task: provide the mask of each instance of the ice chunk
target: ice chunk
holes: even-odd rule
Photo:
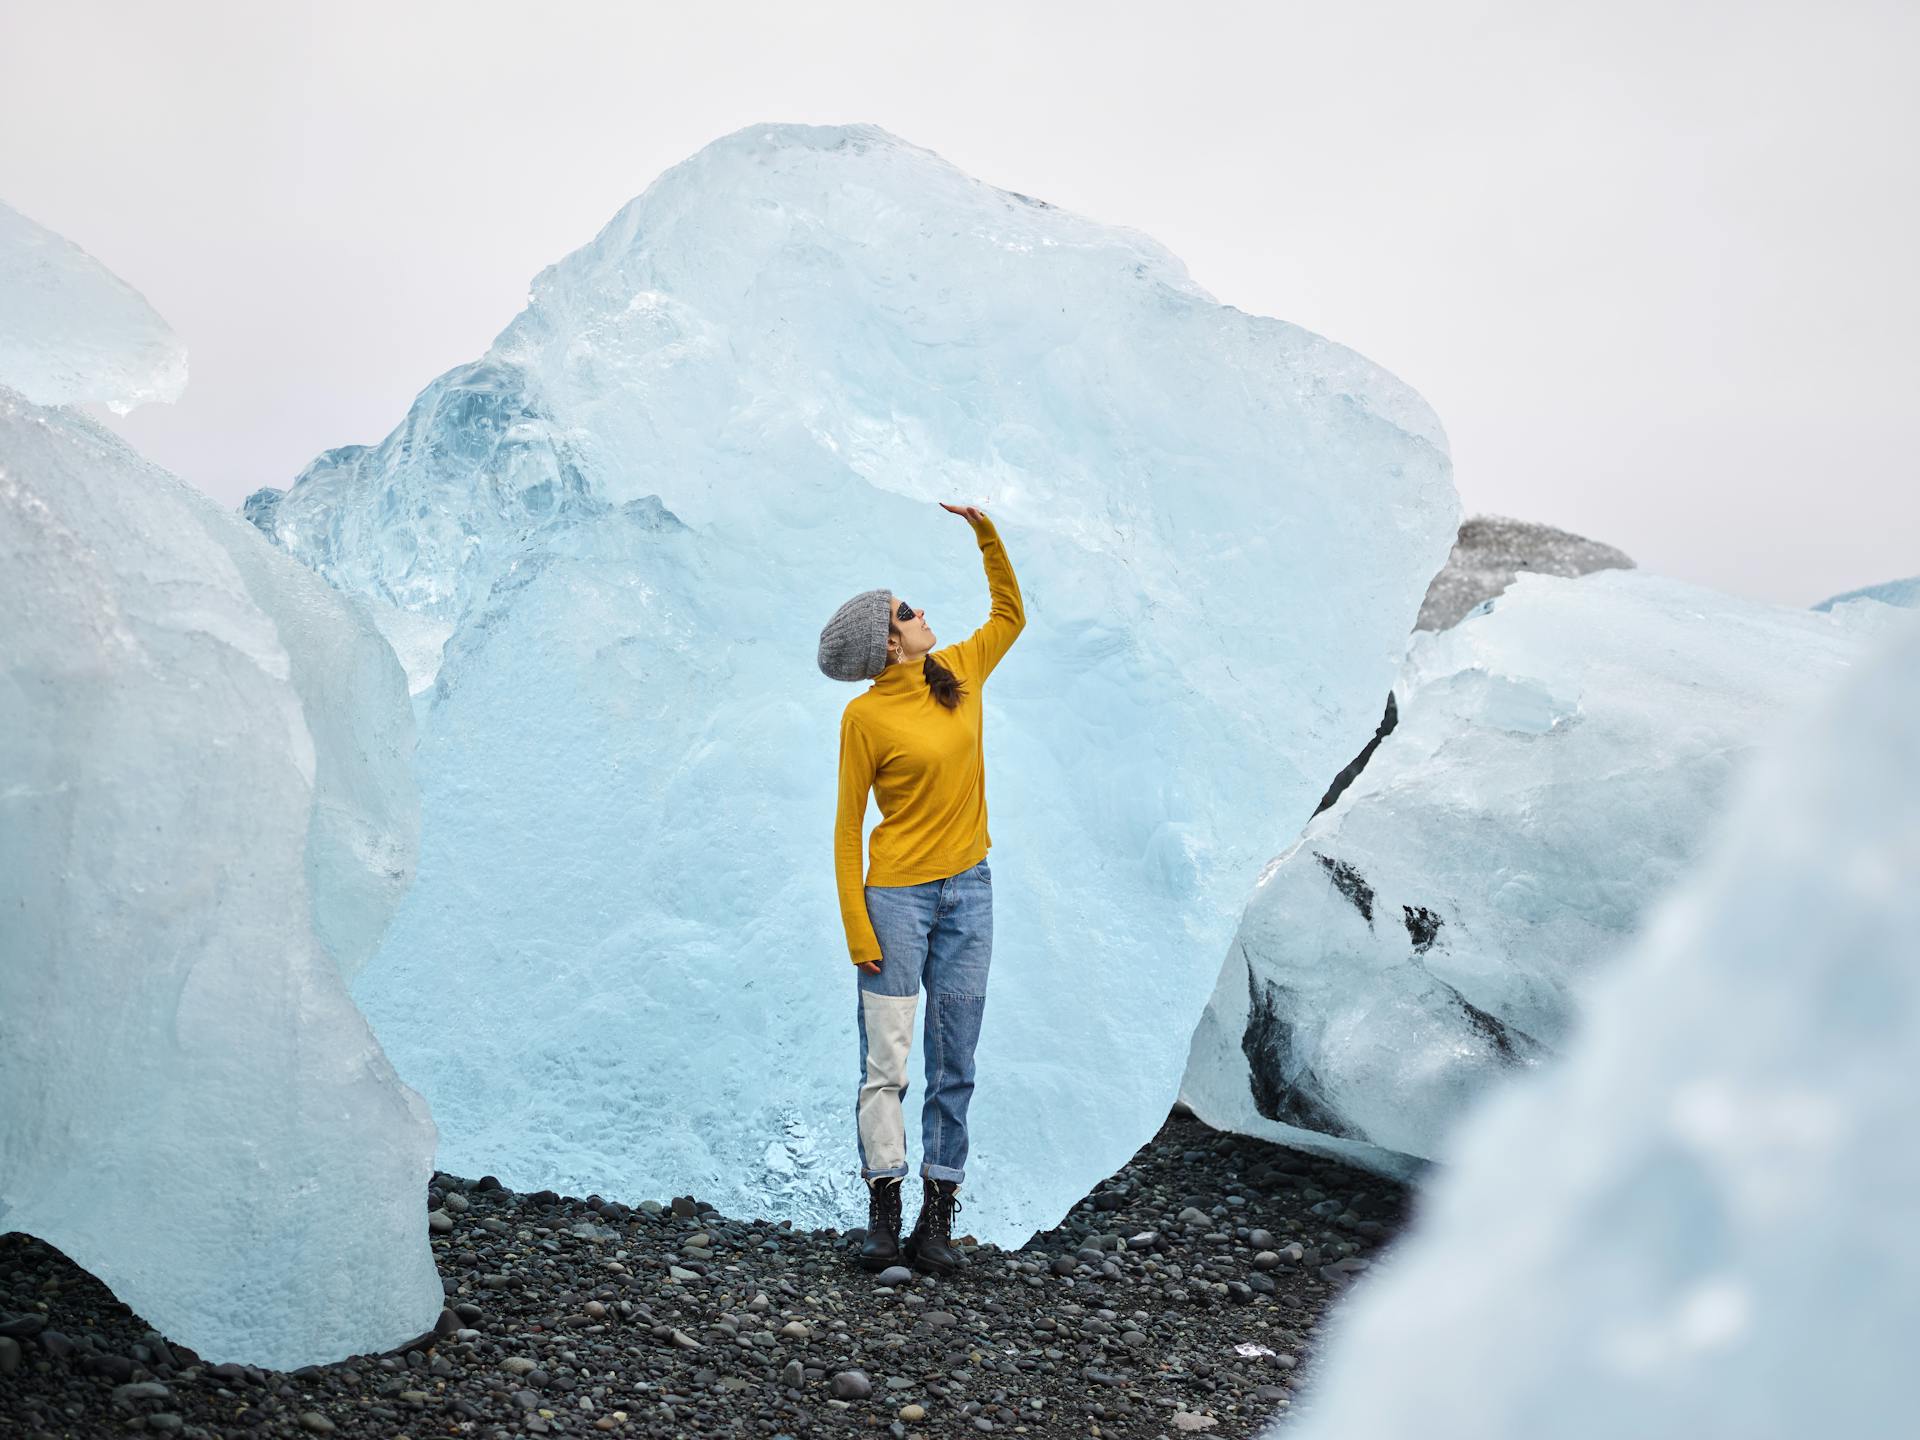
[[[1445,566],[1434,578],[1423,601],[1416,629],[1443,630],[1457,623],[1476,606],[1504,591],[1520,573],[1534,573],[1573,577],[1609,568],[1632,568],[1634,562],[1618,549],[1550,526],[1494,515],[1481,515],[1464,520]]]
[[[350,984],[365,966],[414,875],[419,846],[419,796],[410,768],[415,735],[401,687],[406,677],[361,602],[348,602],[242,525],[224,523],[208,526],[209,534],[228,554],[255,602],[274,624],[287,655],[289,678],[301,704],[313,752],[313,800],[307,852],[308,888],[315,934]]]
[[[395,1345],[432,1326],[442,1295],[421,1212],[435,1136],[424,1102],[399,1081],[346,991],[409,878],[417,844],[417,804],[407,766],[411,724],[400,666],[351,604],[224,511],[71,409],[44,409],[0,388],[0,752],[0,1185],[0,1227],[38,1234],[91,1270],[148,1321],[209,1358],[288,1368]]]
[[[1194,1040],[1181,1095],[1208,1124],[1323,1149],[1404,1174],[1412,1157],[1435,1158],[1451,1123],[1500,1070],[1526,1067],[1563,1045],[1587,974],[1637,926],[1647,906],[1694,857],[1730,779],[1782,713],[1829,682],[1886,619],[1763,606],[1638,571],[1608,570],[1575,580],[1524,575],[1488,610],[1444,632],[1417,636],[1397,686],[1399,721],[1343,796],[1266,868],[1253,892]]]
[[[269,538],[273,538],[279,503],[285,492],[274,487],[262,487],[245,498],[242,507],[242,516]]]
[[[1763,760],[1680,895],[1662,907],[1640,943],[1594,983],[1568,1051],[1548,1069],[1497,1090],[1459,1130],[1450,1165],[1428,1191],[1418,1225],[1338,1315],[1310,1416],[1267,1432],[1307,1440],[1468,1439],[1740,1436],[1747,1440],[1904,1436],[1912,1432],[1911,1355],[1920,1327],[1920,1248],[1914,1241],[1911,1198],[1920,1182],[1920,883],[1920,624],[1898,615],[1899,635],[1860,664],[1815,719]]]
[[[255,513],[279,541],[342,586],[454,624],[426,705],[417,766],[425,811],[420,878],[355,990],[397,1067],[433,1101],[446,1169],[497,1174],[511,1186],[637,1197],[692,1189],[728,1212],[838,1225],[866,1212],[855,1147],[856,991],[836,904],[831,849],[839,711],[855,693],[815,669],[819,626],[850,593],[887,585],[925,606],[941,642],[961,639],[986,616],[987,594],[972,530],[935,501],[977,501],[993,515],[1025,591],[1029,623],[984,696],[998,919],[968,1163],[993,1179],[968,1195],[961,1230],[1012,1245],[1052,1222],[1153,1133],[1175,1091],[1189,1035],[1255,873],[1373,726],[1424,591],[1459,520],[1439,425],[1413,392],[1351,351],[1292,326],[1214,303],[1153,240],[984,185],[878,129],[762,126],[723,139],[664,175],[590,243],[537,278],[531,304],[483,358],[436,380],[385,442],[331,452]],[[918,1084],[908,1091],[910,1160],[919,1158]]]
[[[1882,583],[1839,594],[1819,603],[1814,609],[1828,612],[1838,606],[1864,600],[1908,608],[1920,607],[1920,575]]]
[[[444,646],[452,631],[452,622],[432,614],[409,611],[364,594],[358,598],[363,611],[372,618],[407,672],[410,692],[416,699],[428,691],[437,674]],[[276,538],[279,505],[285,491],[264,486],[247,497],[243,504],[243,517],[270,539]]]
[[[149,401],[172,403],[183,392],[187,377],[187,356],[183,343],[137,291],[71,242],[0,202],[0,382],[40,405],[102,402],[121,415]]]
[[[1472,517],[1463,522],[1447,563],[1431,582],[1422,606],[1416,630],[1448,629],[1479,605],[1503,592],[1521,572],[1573,577],[1606,568],[1632,568],[1633,562],[1619,550],[1548,526],[1491,515]],[[1372,737],[1334,778],[1316,808],[1316,814],[1334,804],[1397,723],[1397,699],[1390,692],[1384,714]]]

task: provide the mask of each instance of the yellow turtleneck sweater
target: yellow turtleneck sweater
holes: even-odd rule
[[[992,521],[984,515],[974,527],[993,600],[989,620],[968,638],[930,654],[963,682],[962,700],[952,711],[937,702],[926,683],[923,660],[891,664],[844,709],[841,725],[835,845],[836,884],[853,964],[882,959],[882,951],[867,913],[863,885],[902,886],[948,877],[976,865],[989,850],[982,743],[982,685],[1026,624],[1022,598],[1012,567]],[[861,871],[862,835],[869,791],[876,793],[883,818],[869,838],[871,862],[863,882]]]

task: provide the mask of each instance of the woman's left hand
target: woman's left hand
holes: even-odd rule
[[[957,506],[942,502],[937,502],[952,513],[963,515],[972,524],[976,524],[985,517],[984,512],[977,507],[971,506]]]

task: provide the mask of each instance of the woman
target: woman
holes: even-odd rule
[[[1025,625],[1021,592],[993,523],[979,508],[941,504],[973,525],[992,594],[990,619],[966,640],[938,650],[925,614],[885,590],[867,590],[842,605],[821,633],[818,665],[831,678],[874,682],[842,712],[835,844],[837,888],[858,990],[856,1014],[861,1078],[856,1103],[856,1147],[870,1194],[869,1228],[858,1259],[865,1268],[879,1271],[905,1257],[917,1269],[945,1275],[961,1263],[950,1233],[968,1149],[966,1113],[974,1086],[973,1056],[982,1018],[992,943],[992,897],[982,745],[981,687]],[[923,1205],[913,1233],[901,1244],[901,1192],[908,1170],[902,1105],[916,1009],[923,981],[928,997],[924,1034],[927,1093],[922,1109]],[[861,882],[861,841],[869,789],[876,792],[884,819],[872,832],[866,883]]]

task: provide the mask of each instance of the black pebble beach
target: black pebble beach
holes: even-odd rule
[[[1213,1132],[1177,1105],[1155,1137],[1056,1226],[1014,1252],[970,1242],[963,1208],[954,1225],[970,1264],[953,1276],[887,1285],[852,1262],[864,1232],[728,1219],[689,1196],[639,1205],[504,1191],[492,1180],[435,1175],[427,1199],[434,1253],[449,1295],[437,1328],[397,1351],[282,1373],[204,1361],[153,1332],[97,1280],[50,1246],[18,1233],[0,1237],[0,1437],[108,1436],[144,1430],[188,1437],[397,1437],[886,1435],[896,1440],[993,1432],[1042,1437],[1248,1436],[1309,1407],[1317,1331],[1330,1305],[1401,1227],[1411,1195],[1394,1181],[1255,1139]],[[907,1188],[904,1225],[910,1228],[921,1200],[917,1178]]]

